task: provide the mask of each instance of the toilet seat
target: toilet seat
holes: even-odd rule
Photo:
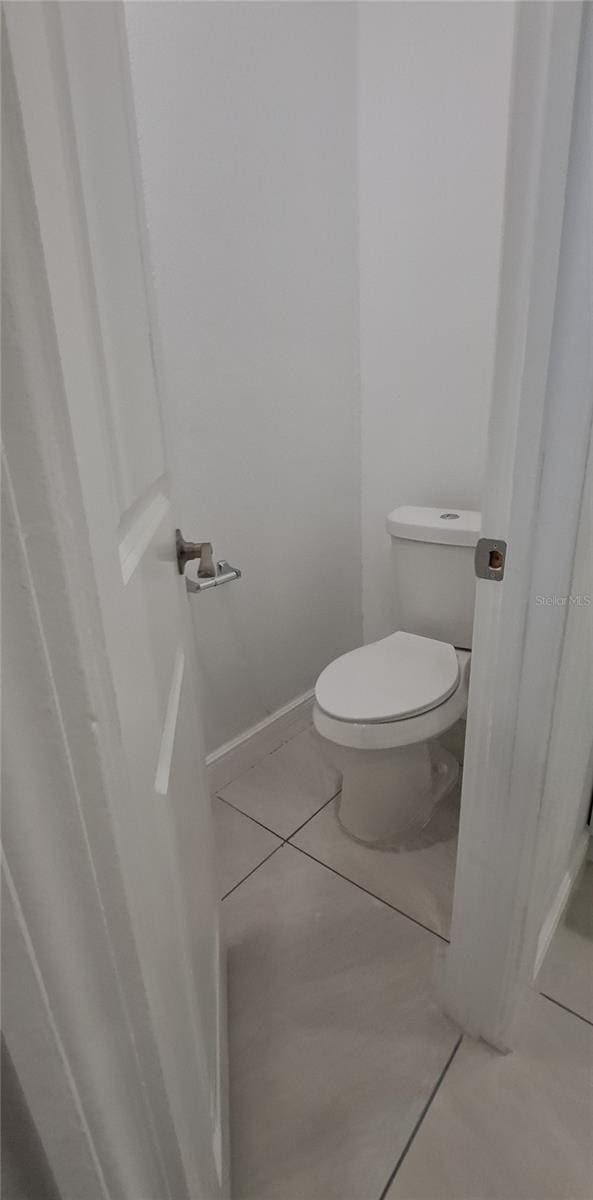
[[[454,647],[446,643],[401,631],[343,655],[324,670],[317,681],[315,697],[318,708],[330,718],[337,721],[369,725],[406,720],[430,711],[445,702],[457,689],[459,681],[459,661]]]
[[[459,673],[458,685],[450,696],[436,707],[406,719],[378,722],[356,722],[337,719],[329,715],[315,702],[313,712],[313,721],[318,734],[338,746],[354,750],[373,751],[389,750],[437,738],[466,714],[471,660],[471,652],[462,650],[455,650]]]

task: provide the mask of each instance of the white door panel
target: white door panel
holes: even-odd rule
[[[117,4],[71,3],[63,14],[63,30],[68,72],[73,98],[73,116],[77,137],[81,179],[105,365],[109,383],[106,414],[112,439],[116,483],[122,517],[143,497],[165,469],[160,414],[150,336],[148,300],[143,269],[143,214],[139,211],[135,172],[135,132],[127,88],[127,69]],[[107,81],[105,63],[111,63]]]
[[[217,905],[212,870],[213,844],[187,595],[175,560],[175,517],[167,466],[154,361],[152,307],[123,21],[119,4],[75,4],[11,6],[7,24],[41,237],[93,571],[127,767],[127,787],[113,799],[113,821],[129,908],[170,1108],[190,1196],[205,1199],[226,1193],[225,1020],[221,985]],[[207,530],[191,530],[196,539],[207,537]]]

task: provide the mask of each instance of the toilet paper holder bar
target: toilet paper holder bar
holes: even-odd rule
[[[192,579],[186,576],[186,584],[187,592],[191,594],[198,593],[214,588],[241,578],[242,574],[240,569],[232,566],[225,560],[219,560],[216,564],[216,574],[210,578]]]

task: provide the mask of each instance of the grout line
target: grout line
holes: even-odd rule
[[[219,800],[235,811],[244,816],[278,838],[283,842],[287,842],[299,832],[332,801],[340,794],[341,787],[330,798],[326,800],[299,826],[288,835],[286,836],[264,824],[259,820],[229,801],[218,792],[212,793],[213,797]]]
[[[311,821],[341,793],[341,786],[329,799],[325,800],[321,806],[313,813],[284,840],[285,841],[290,843],[291,839],[298,833]]]
[[[424,930],[449,945],[449,939],[412,916],[362,885],[351,879],[322,860],[318,859],[314,855],[289,841],[288,846],[297,850],[347,882],[351,884],[366,894],[377,900]]]
[[[222,897],[220,903],[225,900],[244,882],[252,875],[282,847],[285,843],[281,843],[277,846],[243,877],[226,893]]]
[[[286,837],[244,811],[218,793],[214,793],[216,798],[241,815],[252,821],[260,827],[280,840],[281,845],[288,845],[300,852],[365,893],[388,907],[432,935],[449,945],[449,938],[441,934],[369,889],[358,883],[314,855],[294,843],[292,839],[340,794],[340,788],[328,799],[299,826],[292,833]],[[258,868],[255,867],[227,893],[222,898],[223,900]],[[257,865],[260,866],[281,847],[278,846]]]
[[[463,1040],[463,1034],[461,1034],[444,1066],[430,1095],[420,1114],[408,1139],[378,1199],[384,1200],[422,1124],[434,1099]]]
[[[579,1013],[575,1010],[566,1005],[549,995],[543,992],[538,992],[539,995],[568,1013],[592,1027],[593,1027],[593,1021]]]
[[[335,799],[341,789],[337,789],[339,790],[327,800],[300,826],[288,837],[284,838],[254,818],[245,813],[216,793],[214,793],[214,797],[232,809],[260,826],[279,840],[279,844],[242,878],[226,893],[221,898],[221,903],[270,858],[275,853],[284,845],[290,845],[290,838],[294,836],[311,820],[329,804]]]
[[[216,792],[214,794],[215,798],[225,804],[236,812],[250,820],[264,829],[269,833],[283,841],[287,840],[283,835],[272,829],[264,824],[256,818],[245,812],[234,804]]]

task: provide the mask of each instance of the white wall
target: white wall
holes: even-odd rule
[[[178,3],[128,4],[128,26],[166,374],[172,455],[185,536],[212,539],[217,553],[245,569],[241,583],[191,601],[207,691],[207,746],[214,748],[312,686],[320,669],[336,655],[361,642],[361,606],[366,641],[394,627],[385,514],[399,502],[479,507],[492,368],[514,6],[496,3]],[[362,456],[362,586],[361,579],[361,452]]]
[[[393,619],[385,515],[399,503],[479,507],[493,359],[497,276],[499,260],[514,6],[506,3],[364,3],[359,7],[360,313],[362,413],[363,634],[368,642],[391,631]]]
[[[198,645],[208,689],[205,715],[210,750],[313,686],[321,667],[361,641],[356,138],[356,13],[353,5],[314,3],[130,3],[127,18],[170,415],[172,456],[184,535],[192,540],[212,539],[216,553],[244,569],[243,581],[192,600]]]

